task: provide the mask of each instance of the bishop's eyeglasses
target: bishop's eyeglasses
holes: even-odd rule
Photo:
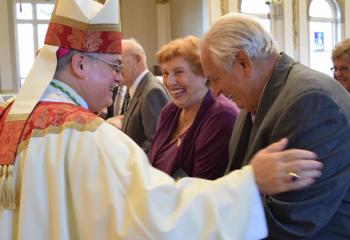
[[[108,65],[117,73],[121,73],[121,71],[123,67],[123,65],[119,59],[119,62],[115,64],[113,63],[111,63],[95,56],[90,55],[86,54],[83,55],[90,57],[88,58],[90,58],[94,60],[96,60]]]

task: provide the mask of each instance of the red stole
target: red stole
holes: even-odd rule
[[[59,133],[68,128],[72,128],[81,131],[93,131],[105,121],[84,108],[71,104],[67,103],[39,102],[27,120],[10,121],[6,121],[9,112],[12,106],[12,103],[6,106],[2,105],[0,108],[0,189],[0,196],[4,196],[0,200],[0,207],[13,209],[15,206],[15,195],[13,176],[13,168],[15,159],[17,155],[27,148],[31,136],[44,136],[50,133]]]

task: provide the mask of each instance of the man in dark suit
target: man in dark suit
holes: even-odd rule
[[[280,54],[276,48],[271,37],[256,20],[247,16],[235,14],[230,14],[223,17],[211,27],[204,37],[201,52],[201,59],[205,73],[210,81],[213,92],[217,95],[222,93],[232,98],[242,110],[236,122],[230,145],[230,156],[229,172],[249,163],[249,159],[260,150],[276,140],[285,137],[289,139],[288,149],[303,148],[316,152],[319,160],[324,164],[323,175],[316,180],[315,184],[305,189],[274,195],[264,195],[263,200],[269,228],[269,239],[350,239],[350,96],[338,83],[328,76],[313,70],[296,62],[284,53]],[[307,176],[304,172],[295,169],[285,181],[297,181]]]
[[[146,55],[141,45],[134,39],[124,39],[122,42],[122,59],[123,67],[122,72],[123,78],[120,82],[126,86],[128,90],[123,105],[124,116],[121,130],[129,136],[146,152],[148,151],[154,134],[158,117],[163,106],[169,101],[169,97],[165,89],[162,84],[152,73],[148,71],[146,61]]]

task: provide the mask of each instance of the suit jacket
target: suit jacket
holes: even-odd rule
[[[316,152],[320,161],[324,164],[322,176],[316,180],[315,184],[304,189],[271,196],[264,196],[264,204],[269,227],[270,239],[350,239],[350,156],[349,152],[350,146],[350,95],[335,81],[324,74],[312,70],[294,61],[285,54],[282,54],[265,89],[252,128],[249,125],[251,115],[243,109],[236,122],[230,144],[230,157],[229,170],[233,169],[249,163],[249,161],[257,151],[282,138],[287,137],[289,141],[287,148],[302,148]]]
[[[161,110],[165,104],[169,101],[169,97],[165,89],[162,84],[158,81],[152,73],[148,72],[142,79],[138,85],[135,92],[134,96],[130,100],[129,105],[127,110],[124,114],[124,118],[121,130],[134,140],[145,152],[148,152],[153,136],[155,132],[157,120]]]

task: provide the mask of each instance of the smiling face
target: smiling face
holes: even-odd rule
[[[252,97],[252,92],[256,85],[255,81],[251,77],[251,72],[249,67],[243,58],[239,59],[237,56],[232,64],[232,71],[227,71],[224,66],[219,65],[214,62],[208,49],[203,47],[201,53],[201,60],[204,72],[210,82],[210,86],[212,91],[215,96],[222,94],[231,99],[236,103],[239,108],[243,108],[249,111],[254,111],[256,107],[256,96]]]
[[[334,58],[333,61],[333,65],[335,69],[333,71],[333,75],[336,80],[349,92],[350,92],[350,58],[345,57],[342,57],[338,58]]]
[[[86,64],[84,68],[86,72],[84,82],[80,84],[80,92],[82,98],[88,103],[89,109],[93,112],[99,112],[105,107],[112,105],[113,101],[113,90],[116,85],[116,81],[120,81],[121,74],[116,72],[116,71],[111,65],[120,63],[120,55],[114,54],[96,54],[97,59],[93,58],[87,59]]]
[[[186,60],[181,57],[175,57],[168,61],[161,64],[161,68],[163,75],[163,82],[171,97],[173,102],[177,107],[182,108],[189,108],[200,103],[203,97],[203,93],[205,94],[208,89],[205,84],[206,79],[202,75],[197,75],[193,73],[189,64]]]

